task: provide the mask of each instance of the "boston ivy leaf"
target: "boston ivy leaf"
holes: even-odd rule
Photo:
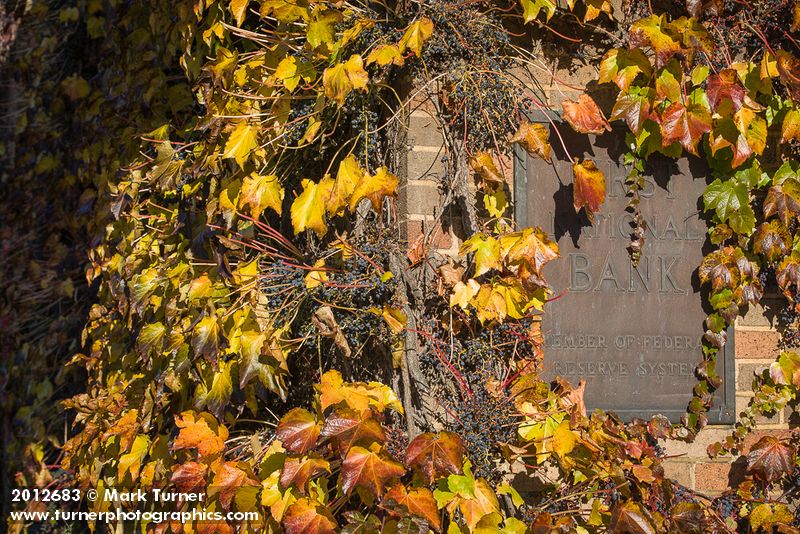
[[[330,474],[330,465],[328,461],[316,454],[302,456],[297,458],[291,457],[287,458],[281,471],[280,482],[281,486],[285,489],[292,487],[297,488],[302,494],[306,494],[306,486],[309,480],[326,472]]]
[[[208,413],[196,413],[188,411],[175,417],[175,425],[180,429],[177,437],[172,444],[172,450],[178,450],[192,448],[196,448],[202,461],[219,455],[225,450],[225,441],[228,437],[228,432],[225,426],[219,425],[212,415]]]
[[[634,87],[627,93],[621,93],[615,103],[609,120],[624,120],[630,129],[634,134],[638,134],[641,130],[645,121],[649,118],[654,94],[652,88],[644,88]]]
[[[792,140],[800,139],[800,110],[793,108],[784,115],[784,116],[781,126],[781,143],[786,143]]]
[[[191,342],[194,353],[196,357],[202,357],[212,363],[216,362],[219,349],[220,335],[220,330],[217,317],[212,315],[206,315],[195,325]]]
[[[388,386],[375,382],[366,383],[360,382],[344,383],[340,371],[332,370],[325,373],[322,377],[320,383],[314,386],[319,394],[320,407],[323,412],[332,406],[343,405],[362,414],[370,410],[380,414],[387,409],[393,409],[399,413],[403,413],[402,405],[394,392]]]
[[[706,211],[714,209],[718,219],[722,222],[726,222],[735,232],[745,235],[752,233],[755,223],[755,215],[749,203],[749,192],[746,185],[734,180],[723,181],[717,179],[705,189],[703,196]]]
[[[175,485],[178,490],[185,493],[198,493],[203,492],[206,486],[207,466],[201,463],[193,461],[189,461],[175,467],[170,479],[170,482]]]
[[[231,0],[229,8],[233,16],[237,26],[241,26],[246,14],[246,10],[250,0]]]
[[[244,179],[239,195],[238,201],[240,209],[247,208],[251,216],[255,219],[259,219],[261,215],[266,208],[270,208],[280,216],[282,212],[282,203],[284,196],[284,191],[276,175],[261,175],[256,173],[252,173]]]
[[[676,141],[680,142],[684,149],[693,154],[698,156],[697,145],[703,135],[711,131],[711,114],[707,108],[700,104],[690,103],[686,106],[680,102],[675,102],[664,111],[661,118],[661,125],[664,147]]]
[[[135,482],[139,477],[141,465],[149,450],[150,446],[150,438],[144,434],[139,434],[134,439],[130,451],[120,456],[117,463],[118,473],[118,481],[123,482],[130,474],[130,481]]]
[[[497,168],[491,155],[486,152],[478,152],[470,157],[469,164],[473,171],[479,174],[483,180],[489,183],[496,183],[500,184],[505,182],[502,174]]]
[[[240,120],[236,125],[230,134],[224,148],[223,155],[224,158],[233,158],[240,167],[244,167],[245,162],[249,159],[251,152],[258,147],[258,127],[245,120]]]
[[[583,206],[586,208],[586,213],[590,220],[593,220],[593,214],[598,211],[605,199],[606,187],[605,176],[596,166],[592,160],[586,160],[573,163],[573,171],[574,175],[573,188],[573,205],[577,214]]]
[[[220,420],[223,419],[225,411],[229,404],[233,389],[232,383],[231,370],[234,362],[232,360],[226,362],[220,361],[217,370],[213,370],[210,377],[204,376],[204,381],[200,383],[195,392],[196,406],[201,407],[205,407]]]
[[[396,484],[387,492],[380,506],[401,517],[410,514],[425,519],[437,532],[441,527],[441,520],[437,505],[432,492],[427,488],[407,488],[402,484]]]
[[[563,112],[563,117],[572,127],[576,132],[586,134],[590,133],[595,134],[600,134],[611,129],[602,112],[592,98],[588,95],[584,93],[579,96],[578,103],[571,100],[566,100],[562,102]]]
[[[379,497],[383,495],[386,486],[389,482],[399,480],[406,472],[403,466],[381,451],[379,447],[374,446],[369,449],[355,445],[348,452],[341,466],[341,482],[342,490],[348,495],[356,488],[362,488]]]
[[[783,259],[776,270],[776,281],[786,297],[792,301],[794,300],[794,295],[800,288],[800,260],[795,252],[792,255]]]
[[[412,440],[407,447],[406,456],[406,465],[423,476],[426,483],[430,484],[442,477],[452,474],[460,474],[464,456],[465,448],[460,438],[455,434],[448,432],[437,433],[423,433]]]
[[[365,172],[362,179],[358,183],[353,191],[349,201],[349,209],[353,214],[361,200],[367,197],[375,211],[381,211],[382,202],[385,197],[394,195],[399,184],[399,178],[389,171],[387,167],[382,166],[371,176]]]
[[[724,115],[731,115],[737,111],[742,107],[745,95],[745,89],[740,80],[737,71],[733,69],[725,69],[716,74],[709,76],[706,83],[706,91],[711,109],[715,112]]]
[[[372,415],[370,410],[362,413],[346,408],[339,408],[326,418],[321,434],[323,438],[331,440],[338,445],[340,451],[343,455],[354,445],[358,443],[368,446],[372,443],[383,443],[386,438],[385,433],[381,425]]]
[[[324,70],[323,75],[323,86],[326,97],[332,99],[340,106],[342,106],[348,94],[353,90],[366,90],[368,79],[368,75],[363,68],[363,61],[360,55],[354,54],[344,63],[340,63]]]
[[[303,454],[314,447],[320,435],[321,428],[313,414],[302,408],[294,408],[284,415],[281,419],[276,429],[276,435],[281,441],[286,450],[296,454]]]
[[[298,234],[307,229],[315,231],[320,238],[327,233],[327,225],[325,219],[326,206],[325,201],[330,197],[330,189],[325,185],[329,182],[324,181],[317,183],[307,179],[302,179],[303,192],[293,201],[291,208],[291,218],[295,234]]]
[[[800,181],[790,178],[784,181],[782,185],[775,185],[770,188],[763,204],[764,216],[768,218],[776,214],[782,222],[787,225],[800,214]]]
[[[682,45],[688,49],[697,49],[709,54],[713,53],[714,49],[714,42],[710,34],[699,20],[694,17],[687,17],[683,16],[671,21],[670,26],[680,38]]]
[[[330,49],[333,45],[335,40],[335,25],[341,22],[343,18],[342,14],[338,11],[334,10],[323,10],[315,10],[313,18],[308,24],[306,31],[306,39],[309,45],[314,49],[321,47],[324,50]]]
[[[428,17],[422,17],[409,25],[400,41],[398,45],[401,53],[408,49],[412,51],[417,57],[421,57],[423,44],[430,38],[434,30],[434,24]]]
[[[774,262],[778,260],[789,253],[792,242],[792,237],[784,223],[779,220],[773,220],[771,221],[762,223],[757,229],[753,237],[753,249],[756,253],[761,254],[770,262]]]
[[[360,184],[365,178],[366,173],[356,159],[354,155],[350,154],[340,163],[334,184],[330,191],[330,194],[326,202],[326,209],[329,215],[338,215],[342,214],[358,184]]]
[[[788,91],[792,99],[796,102],[800,102],[800,59],[788,52],[780,50],[777,53],[777,69],[781,80]]]
[[[719,152],[726,149],[730,151],[731,163],[731,167],[735,168],[746,162],[753,152],[747,139],[740,130],[736,123],[731,118],[723,118],[715,121],[714,126],[710,133],[709,140],[709,144],[711,151],[711,155],[718,158],[723,156]]]
[[[526,120],[521,123],[519,128],[515,134],[509,139],[513,143],[519,143],[531,155],[536,155],[549,162],[550,162],[551,147],[549,141],[549,129],[546,125],[538,123],[533,124]]]
[[[404,59],[402,53],[397,45],[380,44],[374,48],[366,58],[366,63],[369,65],[376,62],[379,66],[385,66],[391,64],[402,66],[404,63]]]
[[[584,2],[586,9],[583,19],[584,22],[588,22],[597,18],[601,13],[605,13],[610,17],[612,16],[613,12],[612,4],[610,0],[585,0]]]
[[[519,0],[523,8],[523,17],[525,23],[529,23],[537,18],[540,12],[544,10],[547,22],[555,13],[557,5],[553,0]]]
[[[264,0],[261,4],[260,14],[265,17],[271,14],[279,21],[285,23],[291,23],[300,20],[309,20],[309,9],[307,0]]]
[[[609,531],[614,533],[637,534],[656,534],[657,531],[654,526],[651,518],[644,508],[640,504],[633,501],[627,501],[616,504],[612,511],[611,523],[609,527]]]
[[[747,456],[747,470],[759,479],[768,483],[774,482],[783,476],[792,473],[794,467],[793,460],[795,451],[793,446],[773,436],[763,436],[751,449]]]
[[[793,351],[783,351],[775,362],[770,364],[770,378],[777,384],[800,386],[800,354]]]
[[[794,514],[784,503],[762,503],[754,506],[748,517],[749,521],[749,526],[753,532],[773,532],[790,531],[793,527],[791,526],[794,520]]]
[[[656,67],[660,67],[666,64],[669,59],[681,50],[681,44],[675,34],[675,32],[667,20],[666,15],[655,15],[637,20],[631,27],[628,37],[631,48],[646,46],[651,48],[655,54],[656,62]]]
[[[217,496],[220,504],[224,510],[230,510],[234,498],[237,492],[245,485],[256,486],[257,482],[242,468],[248,464],[243,463],[240,467],[239,462],[231,462],[227,461],[215,466],[214,478],[209,486],[208,497]]]
[[[664,68],[660,68],[657,74],[655,82],[656,95],[659,99],[673,102],[677,102],[681,101],[683,90],[683,69],[680,63],[675,59],[671,59]]]
[[[524,265],[529,272],[541,277],[544,265],[559,257],[558,244],[551,240],[541,228],[527,228],[520,232],[516,232],[503,235],[499,240],[504,261],[511,267],[518,267]]]
[[[633,82],[640,73],[646,78],[649,78],[652,74],[652,67],[649,60],[641,49],[637,48],[630,49],[626,48],[615,48],[608,51],[601,60],[599,72],[599,83],[615,83],[623,92],[627,92]]]
[[[283,524],[286,534],[337,534],[338,524],[326,506],[320,504],[307,498],[303,498],[296,501],[288,507],[283,519]]]
[[[493,269],[502,270],[502,265],[500,259],[500,246],[498,241],[495,237],[478,232],[462,243],[459,253],[465,255],[474,252],[475,272],[476,277],[481,275]]]

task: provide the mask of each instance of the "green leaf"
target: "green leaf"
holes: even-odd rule
[[[549,21],[556,11],[557,4],[551,0],[520,0],[523,10],[523,17],[526,24],[536,19],[541,11],[544,10],[546,16],[546,20]]]
[[[719,221],[728,223],[731,228],[739,234],[748,235],[753,232],[755,223],[755,215],[749,203],[749,193],[747,185],[736,180],[728,180],[723,182],[718,178],[706,188],[703,196],[705,207],[705,211],[714,210]]]

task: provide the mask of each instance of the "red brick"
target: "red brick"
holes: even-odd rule
[[[780,351],[778,344],[780,340],[780,333],[773,331],[749,331],[737,330],[735,333],[735,357],[738,359],[763,359],[774,360],[778,355]]]
[[[420,221],[412,220],[406,222],[404,239],[409,246],[414,246],[417,242],[419,236],[427,233],[434,221]],[[436,228],[431,232],[428,240],[427,245],[433,249],[448,249],[452,247],[453,242],[450,234],[442,229],[441,225],[437,224]]]
[[[707,462],[704,462],[695,464],[695,478],[696,490],[701,490],[722,491],[729,487],[729,479],[733,464],[729,463]]]
[[[756,444],[759,440],[765,436],[772,436],[779,437],[786,434],[785,430],[776,429],[774,430],[758,430],[751,433],[744,438],[741,451],[744,456],[749,453],[752,446]]]

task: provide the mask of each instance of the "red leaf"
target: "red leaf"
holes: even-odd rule
[[[440,517],[436,501],[431,491],[426,488],[414,488],[408,489],[402,484],[397,484],[388,491],[383,500],[380,506],[402,517],[410,514],[427,520],[432,527],[437,531],[441,529]]]
[[[605,117],[593,99],[588,94],[580,94],[578,103],[571,100],[566,100],[561,103],[564,111],[563,117],[572,127],[576,132],[586,134],[590,133],[595,134],[600,134],[611,129]]]
[[[346,494],[350,494],[354,488],[359,487],[364,488],[379,497],[383,495],[386,484],[393,480],[397,480],[405,474],[405,470],[402,465],[380,452],[376,452],[359,446],[351,448],[341,466],[341,473],[342,489]]]
[[[284,415],[277,427],[276,434],[281,441],[286,450],[296,454],[303,454],[314,447],[320,434],[320,426],[317,422],[313,414],[306,410],[301,408],[294,408]]]
[[[283,520],[284,529],[286,534],[336,534],[338,525],[331,513],[326,508],[307,498],[303,498],[293,503],[287,510]]]
[[[711,131],[711,115],[703,106],[696,104],[691,104],[687,107],[680,102],[676,102],[668,107],[662,115],[662,120],[661,124],[663,137],[663,145],[668,146],[677,140],[690,153],[697,155],[697,145],[704,133]]]
[[[223,462],[216,472],[208,496],[219,495],[218,499],[223,509],[229,510],[233,499],[238,489],[245,485],[258,485],[257,481],[253,480],[248,473],[239,468],[237,462]]]
[[[438,434],[430,433],[423,433],[410,442],[407,449],[406,458],[407,466],[422,474],[427,482],[431,483],[441,477],[451,474],[460,474],[463,462],[464,446],[460,438],[455,434],[448,432],[442,432]]]
[[[206,466],[197,462],[190,461],[180,465],[174,470],[170,480],[181,492],[188,493],[200,493],[205,487],[206,474],[207,470]]]
[[[785,443],[773,436],[764,436],[753,446],[747,456],[747,465],[748,471],[753,473],[756,477],[768,483],[772,482],[793,471],[793,467],[794,447]]]
[[[706,92],[712,111],[717,112],[721,105],[727,101],[731,103],[733,109],[727,110],[731,113],[739,110],[742,106],[745,95],[745,90],[738,76],[738,73],[733,69],[725,69],[716,74],[709,76],[706,83]]]
[[[384,431],[379,422],[372,417],[369,411],[362,414],[349,409],[338,409],[327,418],[321,434],[323,438],[333,440],[339,447],[340,452],[344,455],[356,443],[368,444],[374,442],[383,443],[386,439]]]

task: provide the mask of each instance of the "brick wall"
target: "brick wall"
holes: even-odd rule
[[[430,103],[420,100],[408,118],[407,168],[399,191],[399,206],[402,215],[401,234],[410,247],[419,246],[422,240],[429,251],[445,255],[456,254],[460,243],[464,238],[457,209],[443,206],[442,185],[445,178],[442,157],[446,155],[443,138],[432,115]],[[779,335],[775,329],[775,317],[782,298],[778,295],[764,297],[762,305],[751,308],[745,316],[738,319],[735,326],[736,396],[737,414],[745,407],[752,396],[751,384],[755,373],[766,369],[778,354]],[[670,457],[665,464],[666,473],[688,487],[709,494],[719,493],[742,477],[744,469],[743,457],[710,460],[706,453],[708,445],[724,438],[731,430],[731,426],[713,425],[703,430],[693,444],[674,442],[667,443],[666,454]],[[761,418],[757,433],[747,438],[743,453],[764,433],[779,433],[789,427],[790,420],[796,424],[797,415],[788,410],[769,418]],[[544,89],[551,106],[560,112],[560,102],[567,98],[575,98],[576,93],[552,83]],[[509,185],[508,194],[513,192],[513,171],[510,167],[510,158],[501,163]]]

